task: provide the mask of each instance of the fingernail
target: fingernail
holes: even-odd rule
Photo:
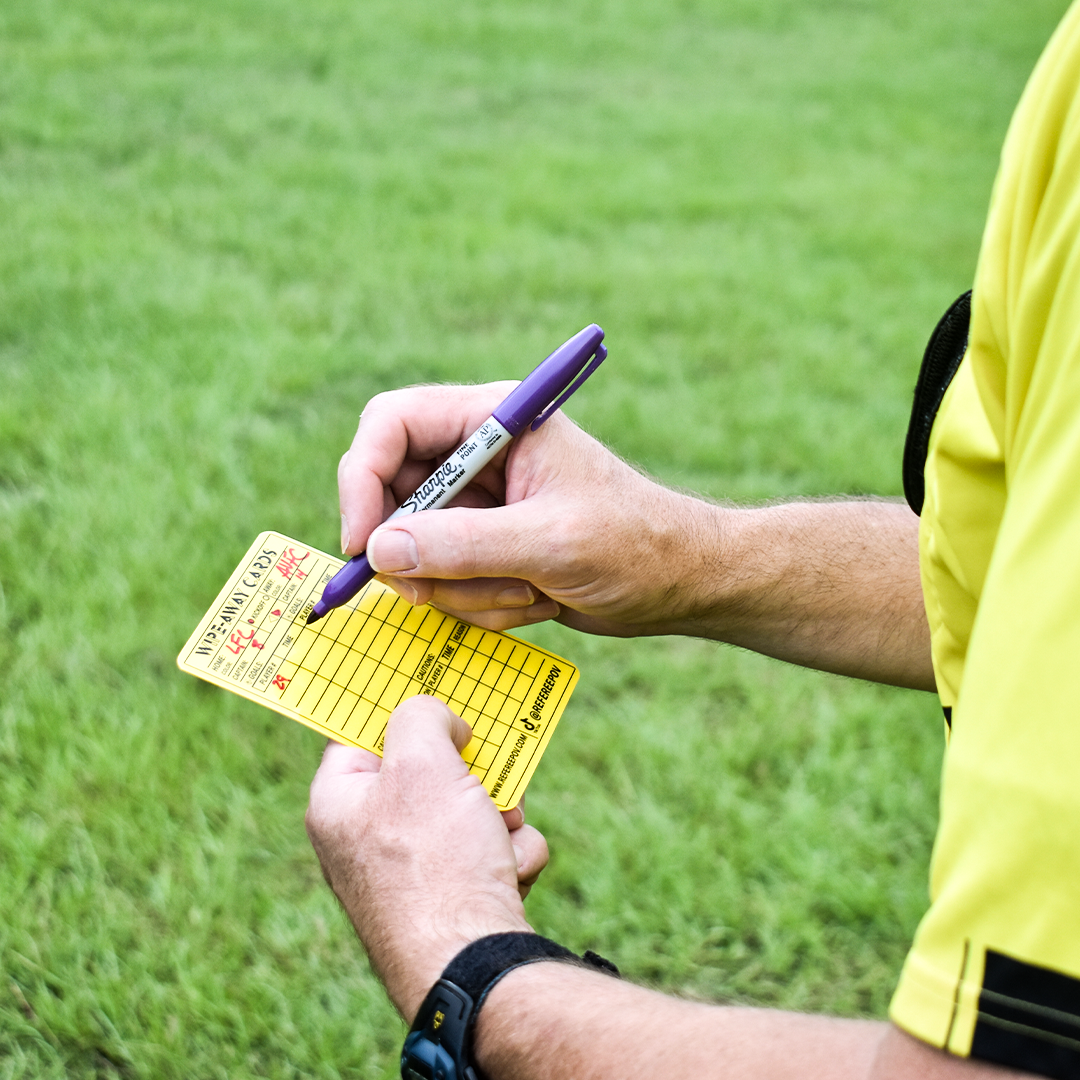
[[[389,583],[394,590],[411,604],[415,606],[418,601],[418,594],[416,589],[410,582],[400,579],[396,579]]]
[[[349,546],[351,535],[349,526],[345,515],[341,513],[341,553],[345,554]]]
[[[524,868],[525,854],[517,845],[512,845],[514,852],[518,871],[520,872]]]
[[[418,565],[419,559],[416,544],[411,534],[397,529],[385,529],[375,531],[368,544],[367,555],[371,566],[379,573],[393,573],[415,569]]]
[[[537,595],[527,583],[508,587],[499,593],[495,599],[496,606],[501,608],[524,607],[531,605],[536,601]]]
[[[548,599],[531,607],[525,614],[524,617],[527,623],[538,622],[557,618],[561,610],[558,604]]]

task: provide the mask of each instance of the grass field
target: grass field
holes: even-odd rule
[[[333,551],[339,534],[334,467],[372,393],[410,382],[516,377],[588,321],[605,326],[612,357],[568,411],[621,453],[668,482],[736,500],[862,492],[896,495],[906,413],[922,347],[938,315],[970,282],[1000,142],[1023,83],[1066,0],[561,0],[353,0],[4,0],[0,10],[0,1077],[394,1077],[402,1030],[322,881],[302,828],[307,787],[322,748],[314,733],[176,672],[176,652],[256,533],[272,527]],[[528,635],[578,662],[583,680],[530,792],[530,819],[548,834],[554,861],[527,904],[540,932],[614,958],[630,976],[688,995],[881,1017],[925,899],[942,739],[935,699],[807,673],[723,647],[687,640],[607,641],[544,625]]]

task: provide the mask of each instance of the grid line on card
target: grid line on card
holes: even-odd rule
[[[523,675],[524,669],[524,664],[527,653],[515,645],[512,649],[510,656],[504,663],[504,670],[512,670],[515,674],[514,682],[517,682],[517,676]],[[510,660],[518,653],[522,653],[522,658],[519,666],[515,668],[511,666]],[[524,698],[512,698],[510,694],[507,694],[507,699],[515,701],[518,704],[523,704]]]
[[[319,639],[321,637],[327,636],[317,631],[306,651],[303,658],[298,662],[296,662],[298,668],[306,671],[313,675],[318,674],[318,671],[306,666],[304,662],[310,654],[311,650]],[[331,647],[339,641],[341,635],[349,624],[347,619],[331,643]],[[313,714],[322,701],[326,691],[329,687],[329,681],[327,686],[310,710]],[[301,637],[303,633],[303,627],[301,630]],[[303,695],[301,695],[302,700]]]
[[[497,687],[498,678],[506,667],[495,659],[494,652],[487,657],[487,662],[478,682],[487,688],[488,692],[484,700],[484,705],[479,709],[481,717],[489,721],[486,730],[488,733],[498,720],[499,708],[488,713],[487,708],[491,701],[492,695],[498,692]],[[483,681],[483,676],[493,669],[499,673],[489,682]],[[488,742],[496,746],[501,745],[502,740],[487,739],[486,735],[481,737],[484,742]]]
[[[350,692],[354,693],[358,696],[356,701],[342,725],[342,728],[353,719],[354,715],[363,707],[367,715],[361,726],[361,732],[365,729],[376,709],[380,707],[380,702],[365,696],[372,681],[381,666],[389,666],[393,670],[393,665],[384,665],[384,658],[387,651],[395,641],[398,633],[410,633],[402,630],[398,625],[395,629],[397,633],[390,639],[380,656],[375,659],[374,668],[362,687],[349,687]],[[378,618],[383,627],[388,625],[385,619]],[[417,630],[408,635],[415,640]],[[370,652],[362,654],[372,658]],[[381,730],[376,741],[382,738]],[[376,631],[376,636],[381,631]]]
[[[355,651],[352,646],[370,622],[377,623],[379,628],[375,631],[373,638],[377,636],[388,625],[385,619],[375,614],[374,610],[369,613],[365,617],[349,645],[345,647],[346,651],[345,654],[332,675],[323,674],[323,677],[327,679],[327,683],[319,699],[320,703],[324,697],[330,690],[332,686],[338,689],[337,700],[339,700],[346,690],[356,695],[356,701],[350,709],[349,712],[340,723],[340,730],[343,730],[352,719],[357,710],[363,702],[368,705],[372,704],[363,695],[379,666],[382,662],[382,657],[374,658],[374,670],[362,689],[351,687],[346,682],[337,682],[334,678],[340,670],[341,665],[350,654]],[[332,643],[331,647],[340,641],[340,631],[339,634]],[[361,658],[365,655],[370,656],[370,653],[360,652]],[[391,641],[387,644],[386,649],[392,642],[394,637],[391,637]],[[318,707],[318,701],[314,708]],[[378,603],[375,604],[377,609]],[[385,648],[383,654],[385,656]]]
[[[442,629],[449,617],[444,615],[435,626],[434,631],[429,641],[433,641],[434,639]],[[408,688],[408,683],[407,681],[398,696],[394,704],[395,708],[400,705]],[[411,636],[413,641],[418,639],[420,630],[426,621],[426,615],[425,618],[419,625],[416,630]],[[410,676],[409,681],[413,681]],[[406,652],[408,651],[408,647],[406,647]]]
[[[351,641],[348,645],[344,645],[345,650],[345,654],[339,662],[334,671],[334,676],[339,671],[346,657],[353,651],[352,646],[366,625],[373,620],[379,623],[381,627],[390,625],[386,619],[376,614],[377,609],[383,598],[384,597],[380,597],[372,611],[366,614]],[[310,668],[305,669],[327,680],[327,684],[324,688],[318,699],[311,707],[310,711],[314,713],[318,708],[331,686],[337,686],[342,692],[349,688],[345,685],[334,681],[333,675],[328,675],[318,670],[314,670]],[[345,621],[332,639],[320,629],[315,632],[315,638],[316,642],[320,638],[325,638],[331,642],[330,649],[337,644],[342,644],[341,639],[342,635],[348,627],[354,614],[356,614],[355,609]],[[351,717],[355,707],[342,724],[342,729]],[[383,656],[394,640],[392,637],[383,652]],[[370,586],[369,584],[361,594],[361,598],[365,595]],[[382,662],[381,657],[376,660],[376,666]],[[362,692],[357,696],[362,698]],[[340,692],[337,699],[340,700]],[[398,626],[394,629],[401,629]],[[375,631],[377,636],[379,631]],[[310,647],[308,652],[310,655]],[[368,681],[370,684],[370,676]]]
[[[317,632],[313,637],[304,652],[303,658],[293,659],[293,652],[299,645],[304,636],[304,627],[301,627],[300,631],[289,648],[282,662],[287,662],[295,664],[296,668],[311,672],[312,669],[305,667],[304,662],[320,636]]]
[[[481,717],[489,717],[494,722],[494,714],[488,714],[486,710],[492,695],[495,691],[494,681],[489,683],[484,681],[483,677],[493,665],[495,663],[493,655],[489,655],[484,668],[477,680],[478,685],[485,687],[487,692],[484,698],[483,704],[478,707],[478,711]]]
[[[312,710],[317,708],[332,685],[339,689],[338,701],[345,690],[357,695],[357,700],[340,725],[341,731],[351,721],[362,703],[368,708],[382,708],[390,704],[368,696],[368,690],[380,668],[388,668],[392,673],[401,671],[396,665],[387,663],[385,658],[390,649],[401,644],[403,634],[408,640],[402,651],[403,655],[407,653],[412,644],[417,641],[429,643],[435,639],[446,624],[448,617],[442,614],[432,628],[429,614],[424,615],[413,630],[403,629],[404,620],[396,624],[376,612],[384,597],[380,597],[375,606],[363,619],[334,672],[336,676],[349,653],[356,651],[351,647],[372,619],[381,627],[372,638],[373,642],[383,628],[390,627],[394,632],[379,655],[375,656],[368,649],[361,653],[363,657],[374,661],[374,667],[363,687],[351,686],[346,682],[338,682],[330,675],[327,685]],[[393,707],[400,703],[409,689],[410,678],[402,688]],[[348,624],[347,620],[330,645],[341,643],[341,636]],[[388,593],[386,597],[392,610],[396,602],[394,595]]]
[[[298,667],[313,674],[318,674],[317,667],[308,666],[306,662],[311,651],[320,639],[330,640],[332,644],[338,643],[342,634],[349,624],[349,619],[347,618],[335,636],[331,637],[323,632],[322,628],[313,629],[311,635],[310,642],[302,657],[294,660],[290,655],[289,660]],[[300,631],[300,635],[297,639],[297,644],[308,628],[307,626],[303,626]],[[365,617],[365,621],[373,616],[371,612]]]
[[[470,710],[476,711],[478,720],[489,720],[484,736],[476,733],[477,724],[473,724],[474,736],[481,743],[488,742],[486,732],[494,722],[495,716],[485,716],[484,709],[489,700],[494,688],[482,682],[482,676],[492,661],[491,656],[480,652],[478,642],[473,645],[463,645],[459,647],[467,652],[467,657],[457,671],[458,675],[458,682],[455,686],[455,691],[463,678],[468,678],[475,684],[465,697],[459,699],[461,706],[459,714],[463,715]],[[485,659],[484,669],[479,676],[468,675],[467,671],[473,659],[479,655]],[[482,706],[478,706],[471,701],[480,687],[487,689]],[[452,694],[447,698],[453,698]]]
[[[476,736],[482,743],[494,746],[499,749],[505,742],[510,730],[515,730],[512,724],[508,724],[508,731],[498,738],[492,739],[487,737],[497,723],[506,721],[500,721],[498,711],[489,714],[481,711],[480,717],[489,721],[484,734]],[[528,655],[527,650],[521,650],[516,644],[506,662],[502,663],[502,667],[500,672],[509,670],[514,672],[515,679],[523,673],[525,660]],[[509,662],[520,650],[523,658],[519,666],[515,668]],[[504,699],[518,705],[523,704],[524,699],[516,698],[506,694]],[[492,693],[496,692],[495,686],[491,684],[485,704],[489,701]],[[492,655],[488,660],[485,670],[493,663],[497,663]]]
[[[279,666],[286,663],[294,664],[296,669],[305,671],[310,675],[318,674],[316,670],[306,665],[306,661],[315,645],[323,635],[317,631],[312,635],[304,651],[302,656],[294,656],[294,651],[299,647],[300,643],[305,637],[304,632],[305,627],[301,627],[297,636],[291,644],[280,662]],[[303,693],[306,693],[307,687],[297,698],[297,706],[303,697]],[[342,632],[347,625],[347,621],[342,627]]]
[[[414,631],[403,631],[400,624],[396,627],[397,633],[404,634],[408,634],[410,644],[420,639],[420,632],[423,628],[423,624],[428,621],[427,615],[422,618],[419,624]],[[446,620],[450,617],[444,615],[434,626],[429,639],[432,643],[446,624]],[[389,640],[386,649],[382,649],[382,654],[376,662],[376,670],[388,652],[396,639],[396,635]],[[374,671],[363,688],[366,690],[375,675]],[[386,664],[392,671],[396,670],[393,664]],[[372,701],[372,705],[377,705],[378,701],[373,701],[368,698],[365,701]],[[405,652],[408,652],[408,646],[405,646]],[[401,705],[401,696],[397,701]],[[361,697],[363,697],[363,691],[361,691]]]

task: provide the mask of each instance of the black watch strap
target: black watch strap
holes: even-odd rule
[[[443,971],[441,978],[450,981],[463,989],[477,1001],[493,982],[513,968],[522,964],[547,959],[581,963],[581,958],[570,950],[545,937],[530,933],[509,932],[490,935],[473,942],[460,951]]]
[[[551,940],[535,934],[512,932],[489,935],[469,944],[447,966],[419,1009],[406,1041],[402,1056],[402,1077],[406,1080],[480,1080],[472,1061],[472,1037],[477,1015],[492,988],[509,972],[519,967],[545,960],[554,960],[592,967],[618,977],[619,973],[615,965],[589,950],[582,957]]]

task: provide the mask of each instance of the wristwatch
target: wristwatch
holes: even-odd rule
[[[472,1038],[477,1015],[491,989],[507,974],[516,968],[539,961],[554,960],[586,966],[619,977],[616,965],[588,950],[582,957],[546,938],[535,934],[510,932],[490,935],[467,945],[448,965],[421,1005],[405,1042],[401,1058],[401,1080],[483,1080],[472,1059]]]

